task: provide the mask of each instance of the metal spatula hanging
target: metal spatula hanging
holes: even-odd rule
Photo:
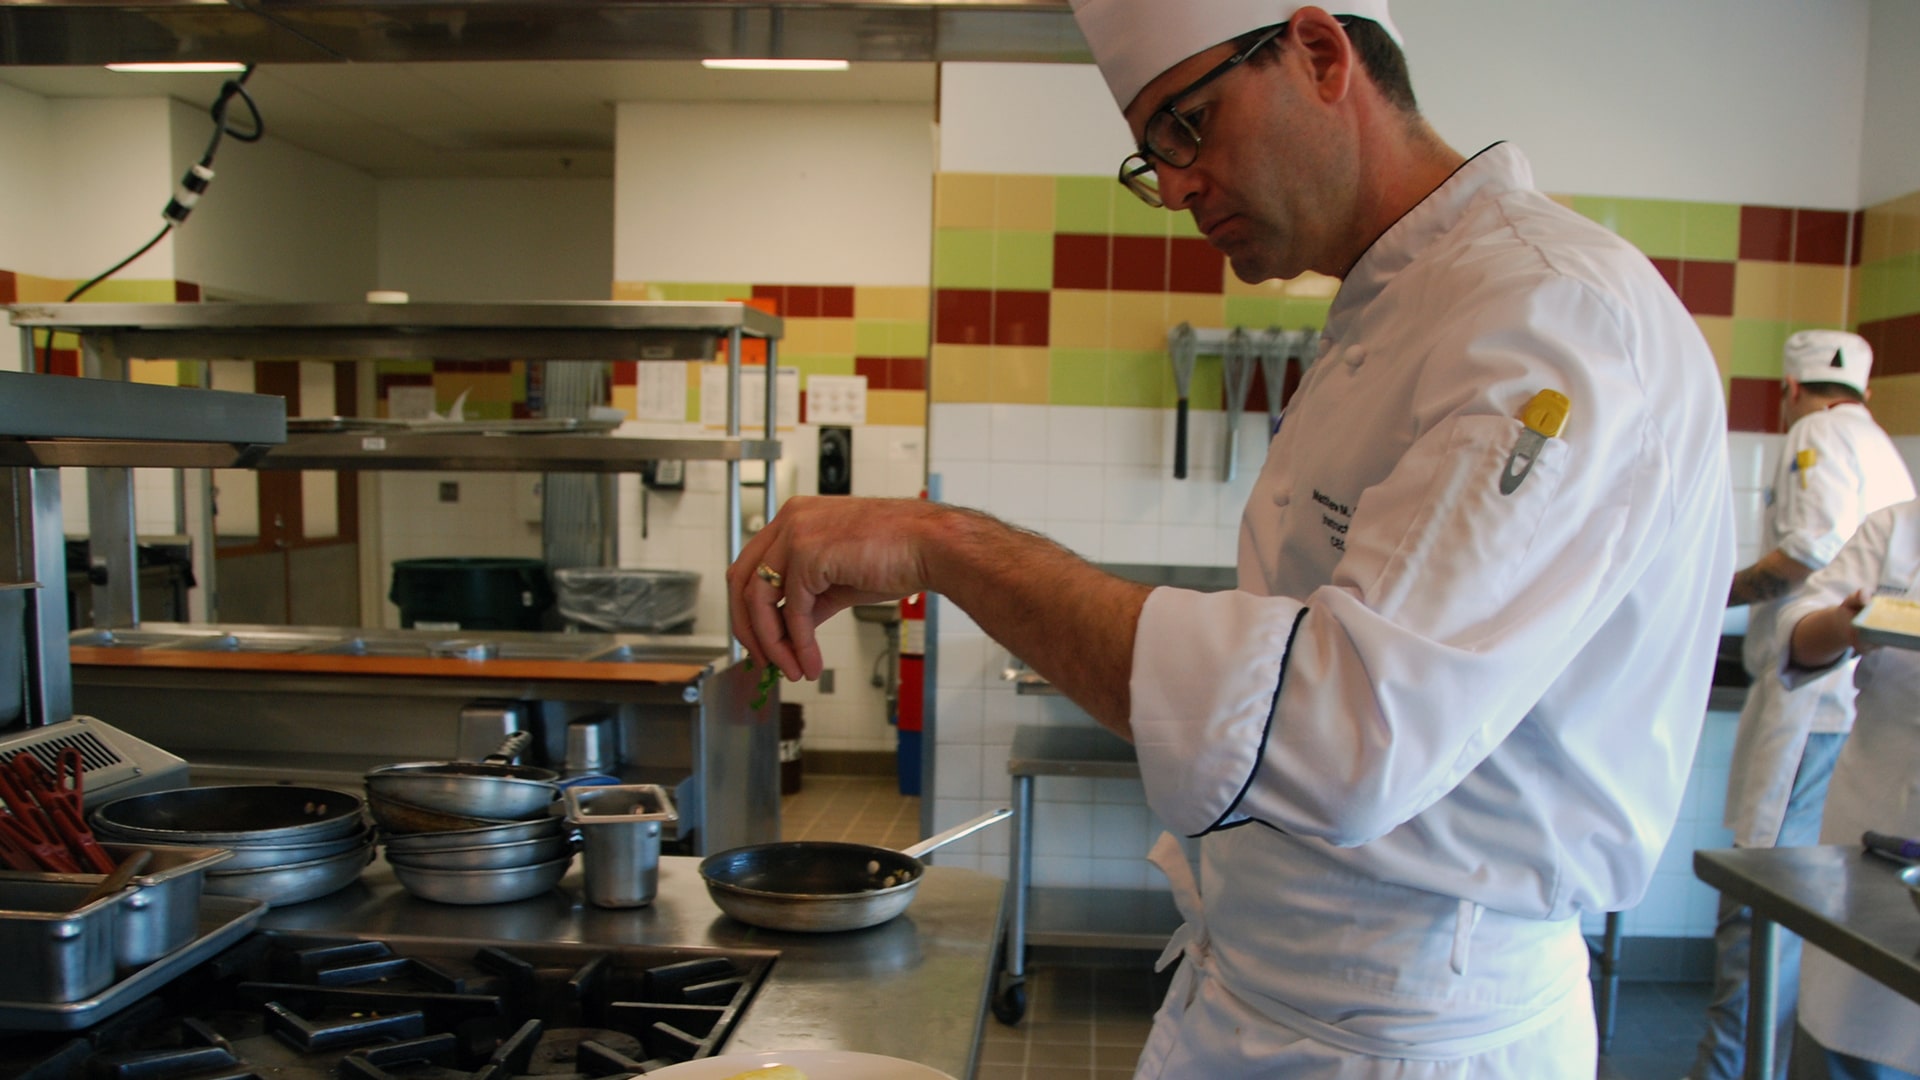
[[[1263,378],[1267,410],[1269,435],[1276,431],[1282,407],[1287,362],[1291,354],[1293,334],[1275,326],[1263,334],[1259,349],[1259,361]]]
[[[1190,384],[1198,353],[1198,341],[1190,323],[1183,322],[1169,331],[1168,346],[1177,392],[1174,475],[1178,479],[1186,479],[1188,474],[1188,424]]]
[[[1252,378],[1258,362],[1254,341],[1243,328],[1236,327],[1229,334],[1223,355],[1223,377],[1225,386],[1226,424],[1226,461],[1224,479],[1230,482],[1235,478],[1237,470],[1237,425],[1251,387]]]

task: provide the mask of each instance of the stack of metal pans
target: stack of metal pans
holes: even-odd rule
[[[444,831],[386,835],[385,856],[402,888],[424,899],[453,904],[492,904],[524,899],[549,890],[564,876],[574,857],[573,840],[562,818],[549,814],[531,820]]]
[[[332,894],[355,880],[373,857],[375,842],[361,797],[339,789],[285,785],[238,785],[191,788],[137,795],[104,804],[93,812],[91,826],[100,837],[127,844],[231,849],[234,855],[206,873],[205,893],[262,900],[278,908]]]

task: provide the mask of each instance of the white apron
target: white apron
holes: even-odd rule
[[[1822,843],[1856,845],[1865,830],[1920,837],[1920,652],[1890,648],[1872,651],[1861,660],[1855,679],[1859,690],[1856,725],[1836,765],[1822,829]],[[1920,1074],[1920,1006],[1810,945],[1802,958],[1800,1022],[1825,1047]],[[1869,519],[1852,545],[1809,582],[1811,597],[1784,610],[1779,640],[1784,647],[1792,622],[1863,587],[1871,594],[1920,597],[1920,502],[1911,502]]]

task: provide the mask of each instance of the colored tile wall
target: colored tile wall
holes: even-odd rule
[[[1889,432],[1898,435],[1920,434],[1920,192],[1915,192],[1865,209],[1859,216],[1858,271],[1853,285],[1859,332],[1873,344],[1876,358],[1872,406],[1876,417]]]
[[[1316,328],[1322,325],[1338,282],[1312,275],[1288,282],[1242,283],[1194,230],[1190,216],[1147,208],[1106,177],[1047,177],[946,173],[936,176],[930,398],[935,403],[1171,407],[1176,396],[1164,338],[1173,325]],[[1920,198],[1911,197],[1861,214],[1800,208],[1557,195],[1555,199],[1621,235],[1647,254],[1696,318],[1727,380],[1732,430],[1777,431],[1780,353],[1786,337],[1801,328],[1847,326],[1870,317],[1890,354],[1886,374],[1920,374]],[[1190,390],[1195,409],[1224,407],[1218,364],[1201,363]],[[1255,385],[1243,408],[1264,410],[1264,388]],[[1920,402],[1920,385],[1899,397]],[[1871,270],[1856,271],[1865,250]]]

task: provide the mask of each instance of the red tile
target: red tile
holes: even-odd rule
[[[937,289],[935,299],[934,341],[945,344],[990,344],[992,337],[992,293],[987,290],[965,289]]]
[[[1167,287],[1168,238],[1115,236],[1112,243],[1111,262],[1111,288],[1115,290],[1165,292]]]
[[[796,317],[818,317],[821,313],[821,289],[817,286],[796,286],[786,287],[786,314]]]
[[[1733,312],[1736,263],[1715,261],[1685,260],[1680,263],[1681,288],[1679,294],[1688,311],[1695,315],[1718,316],[1731,316]]]
[[[854,288],[850,286],[823,286],[820,290],[820,315],[824,317],[837,318],[852,318],[854,314]]]
[[[855,357],[855,375],[866,376],[869,390],[892,388],[889,381],[889,362],[887,358]]]
[[[1290,401],[1298,389],[1303,377],[1303,369],[1298,359],[1290,357],[1286,362],[1282,399],[1283,408]]]
[[[1170,240],[1169,292],[1217,294],[1222,293],[1226,265],[1224,255],[1203,239],[1184,237]]]
[[[1759,206],[1742,206],[1741,211],[1739,258],[1745,260],[1788,262],[1792,260],[1793,226],[1793,212],[1791,208]]]
[[[888,360],[890,371],[889,384],[891,389],[923,391],[927,389],[927,360],[921,357],[895,357]]]
[[[482,361],[481,370],[493,374],[512,374],[514,361],[508,360]]]
[[[1664,258],[1651,258],[1651,262],[1672,289],[1677,295],[1681,293],[1680,260]]]
[[[769,314],[777,314],[786,308],[785,297],[786,290],[784,286],[776,285],[755,285],[752,289],[752,297],[757,300],[765,300],[770,301],[775,305],[774,310]]]
[[[512,419],[530,419],[534,418],[532,409],[527,403],[516,401],[510,406],[510,414]]]
[[[613,363],[612,382],[613,386],[637,386],[637,376],[638,364],[634,361],[617,361]]]
[[[46,373],[79,377],[81,373],[80,353],[78,349],[53,348],[47,358]]]
[[[174,298],[176,303],[196,303],[202,301],[202,291],[200,286],[196,283],[184,281],[174,281]]]
[[[1039,291],[995,291],[993,295],[993,344],[1011,346],[1046,346],[1049,342],[1050,310],[1050,293]]]
[[[1744,377],[1735,377],[1731,381],[1728,409],[1728,426],[1730,431],[1770,433],[1780,433],[1780,380]]]
[[[1075,289],[1106,290],[1109,284],[1110,236],[1104,235],[1070,234],[1063,233],[1054,235],[1053,287],[1057,289]]]
[[[1864,211],[1854,211],[1849,222],[1850,242],[1849,265],[1854,266],[1861,266],[1864,229]]]
[[[1844,211],[1803,209],[1795,211],[1793,260],[1796,264],[1847,265],[1850,257],[1850,248],[1848,232],[1849,214]]]
[[[1920,314],[1911,314],[1890,319],[1861,323],[1857,331],[1870,342],[1874,350],[1873,375],[1878,376],[1920,374]]]
[[[12,304],[17,302],[17,276],[15,272],[8,270],[0,270],[0,304]]]

